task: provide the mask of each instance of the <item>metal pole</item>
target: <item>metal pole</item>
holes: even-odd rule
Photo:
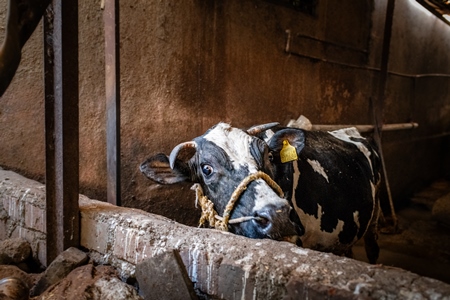
[[[105,72],[106,80],[105,84],[106,92],[106,122],[107,132],[106,130],[107,144],[107,201],[115,205],[121,206],[121,191],[120,168],[120,57],[119,16],[119,0],[106,0],[104,11],[105,37]]]
[[[47,265],[60,253],[71,246],[78,247],[80,238],[79,211],[78,201],[79,195],[79,152],[78,79],[78,1],[73,0],[69,1],[53,0],[46,12],[44,20],[45,84],[46,167],[47,243]]]
[[[351,127],[355,127],[359,132],[372,132],[374,131],[376,126],[372,125],[325,125],[315,124],[314,126],[313,124],[311,130],[330,131],[334,130],[347,128]],[[384,124],[382,125],[380,130],[383,131],[388,131],[405,130],[414,129],[418,127],[418,123],[411,122],[413,123],[406,123],[388,124]]]
[[[382,170],[391,212],[392,222],[392,227],[384,231],[397,232],[398,226],[398,220],[396,214],[392,196],[387,172],[383,153],[381,137],[383,124],[383,119],[385,96],[385,92],[387,84],[388,71],[390,44],[391,40],[393,20],[395,4],[395,0],[388,0],[387,4],[386,13],[382,52],[381,57],[380,76],[377,96],[372,106],[375,121],[374,136],[374,140],[377,145],[382,163]]]

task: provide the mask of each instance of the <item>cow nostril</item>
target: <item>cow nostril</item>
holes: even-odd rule
[[[270,221],[266,218],[262,217],[255,217],[255,219],[258,223],[262,225],[267,226],[267,225],[269,222]]]
[[[254,217],[253,221],[259,226],[263,228],[265,228],[270,225],[270,220],[269,216],[265,213],[257,213],[257,211],[254,215]]]

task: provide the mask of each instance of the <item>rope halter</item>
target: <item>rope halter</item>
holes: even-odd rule
[[[196,207],[199,202],[202,210],[199,222],[199,227],[203,226],[207,220],[210,227],[224,231],[228,231],[228,224],[234,224],[248,221],[254,219],[260,219],[260,217],[246,216],[230,220],[231,213],[235,204],[251,182],[258,179],[263,179],[280,197],[284,197],[284,193],[277,183],[268,175],[261,171],[251,174],[244,178],[232,194],[228,203],[225,208],[223,217],[220,217],[214,208],[214,204],[205,196],[201,187],[198,183],[195,184],[190,188],[196,192]]]

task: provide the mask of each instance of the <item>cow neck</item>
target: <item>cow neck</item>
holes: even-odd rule
[[[251,174],[244,178],[232,194],[228,203],[225,208],[223,217],[220,217],[214,208],[214,204],[205,196],[199,183],[194,184],[191,189],[196,191],[196,206],[199,202],[202,212],[199,222],[199,227],[203,226],[206,221],[208,221],[210,227],[224,231],[228,231],[228,224],[234,224],[248,221],[254,219],[259,219],[259,217],[249,216],[245,216],[233,219],[230,220],[231,213],[236,203],[249,184],[253,181],[259,179],[263,179],[280,197],[284,197],[284,193],[278,184],[267,174],[259,170],[258,172]]]

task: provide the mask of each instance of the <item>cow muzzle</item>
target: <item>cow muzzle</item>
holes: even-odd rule
[[[199,184],[194,184],[191,189],[196,190],[196,203],[199,203],[202,209],[202,214],[199,222],[199,226],[203,226],[207,221],[210,227],[225,231],[229,231],[229,225],[238,225],[241,223],[247,223],[244,225],[254,227],[251,231],[256,234],[248,237],[261,238],[267,238],[295,242],[297,235],[294,225],[289,218],[289,212],[292,208],[288,205],[277,207],[272,205],[265,207],[259,211],[254,212],[253,215],[240,217],[234,219],[230,219],[231,214],[235,205],[244,191],[251,182],[258,179],[262,179],[277,193],[280,198],[284,198],[284,193],[277,183],[270,178],[266,173],[260,171],[246,177],[238,186],[233,193],[224,211],[223,217],[220,217],[214,209],[214,204],[203,194],[203,190]]]
[[[298,233],[293,222],[289,218],[289,213],[292,208],[288,206],[281,206],[269,205],[259,210],[254,212],[255,217],[252,221],[254,227],[261,237],[264,237],[276,240],[282,240],[291,242],[295,243]]]
[[[199,184],[195,184],[190,188],[196,191],[196,206],[198,202],[202,209],[202,214],[199,222],[199,226],[204,225],[205,221],[209,221],[209,226],[224,231],[228,231],[228,224],[232,224],[249,221],[257,217],[254,216],[247,216],[236,219],[230,220],[231,213],[236,203],[239,199],[242,193],[246,190],[248,185],[253,181],[258,179],[262,179],[266,181],[272,189],[274,189],[281,197],[285,196],[283,192],[276,182],[271,179],[270,176],[263,172],[259,171],[246,177],[238,186],[233,193],[224,211],[223,217],[220,217],[214,209],[214,204],[203,194],[203,190]]]

